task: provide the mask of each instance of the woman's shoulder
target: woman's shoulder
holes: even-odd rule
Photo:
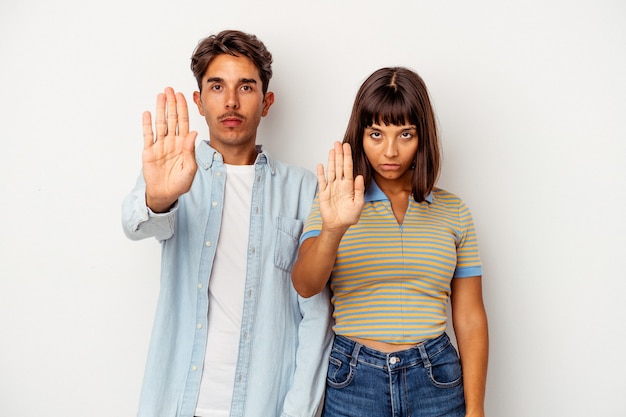
[[[431,193],[432,202],[438,205],[442,205],[451,208],[467,208],[466,204],[461,197],[455,193],[442,188],[434,187]]]
[[[433,187],[432,194],[434,198],[437,198],[442,199],[448,201],[461,201],[461,198],[456,194],[452,192],[442,188],[437,187]]]

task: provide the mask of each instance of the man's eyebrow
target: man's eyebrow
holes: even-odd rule
[[[256,84],[257,80],[253,78],[242,78],[238,80],[240,84]],[[205,82],[207,83],[211,83],[216,82],[220,83],[224,82],[224,79],[220,77],[209,77],[211,78],[207,78]]]

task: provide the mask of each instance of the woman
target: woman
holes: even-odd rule
[[[329,417],[346,416],[373,417],[396,416],[484,416],[484,399],[488,354],[488,331],[481,286],[482,270],[471,212],[457,196],[434,186],[440,168],[440,155],[435,118],[425,84],[419,75],[408,68],[380,68],[365,81],[358,91],[343,143],[336,143],[329,153],[327,170],[320,164],[317,169],[319,192],[305,226],[300,251],[292,272],[293,285],[301,296],[308,297],[322,291],[329,281],[333,295],[335,340],[330,358],[323,416]],[[451,303],[453,326],[459,350],[458,354],[446,332],[448,299]]]

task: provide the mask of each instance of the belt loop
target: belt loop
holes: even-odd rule
[[[353,341],[354,345],[354,347],[352,353],[350,364],[350,366],[354,367],[356,366],[360,350],[362,346],[362,345],[358,343]]]
[[[417,347],[420,353],[421,358],[422,358],[424,365],[425,368],[430,368],[431,364],[425,347],[424,343],[418,343]]]

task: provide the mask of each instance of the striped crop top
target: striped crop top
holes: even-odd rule
[[[373,180],[365,195],[365,203],[359,222],[348,229],[341,242],[330,280],[335,321],[334,330],[336,334],[399,344],[414,343],[441,335],[446,329],[448,303],[451,279],[483,275],[476,235],[470,210],[457,196],[444,190],[435,188],[424,203],[416,203],[411,196],[403,224],[399,225],[392,211],[390,201]],[[301,241],[319,235],[322,227],[317,196],[306,222]]]

